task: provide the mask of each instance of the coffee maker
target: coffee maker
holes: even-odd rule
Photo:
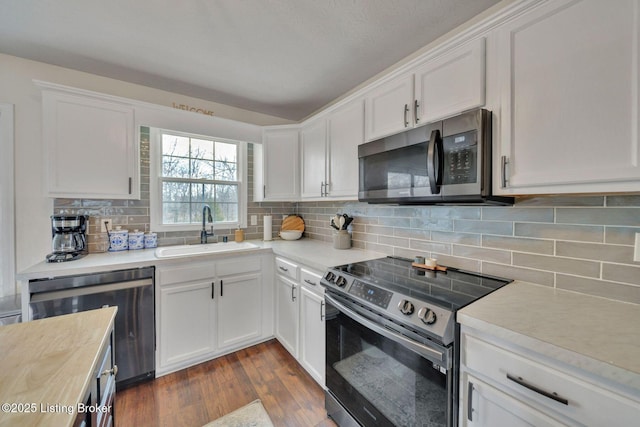
[[[86,239],[86,231],[88,220],[88,216],[76,215],[78,216],[51,215],[52,227],[52,248],[53,252],[46,257],[46,262],[62,262],[76,260],[86,255],[88,251]]]

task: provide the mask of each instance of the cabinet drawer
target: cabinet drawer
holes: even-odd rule
[[[217,265],[217,273],[219,276],[223,276],[239,274],[260,271],[261,269],[261,257],[244,257],[238,259],[226,260],[220,261]]]
[[[300,268],[300,279],[304,287],[308,288],[310,290],[319,295],[323,295],[324,290],[320,284],[320,282],[322,275],[314,271],[304,268]]]
[[[290,261],[277,257],[275,261],[276,261],[276,271],[277,273],[290,278],[294,280],[298,280],[298,265]]]
[[[580,423],[587,425],[609,425],[613,419],[616,425],[632,425],[637,422],[639,411],[639,403],[625,397],[601,388],[596,385],[567,374],[514,352],[506,350],[471,336],[463,334],[463,362],[468,368],[494,380],[502,389],[514,392],[529,400],[545,406]]]
[[[160,268],[158,272],[158,281],[161,286],[188,282],[198,280],[209,279],[215,276],[215,265],[213,262],[209,263],[203,263],[195,264],[188,261],[185,265],[167,268]]]

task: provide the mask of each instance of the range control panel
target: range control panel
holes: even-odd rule
[[[393,293],[362,282],[356,279],[349,288],[348,293],[358,297],[368,302],[376,305],[382,308],[387,309],[391,300]]]
[[[454,314],[450,311],[418,299],[390,291],[362,281],[338,270],[328,270],[321,280],[321,285],[339,292],[350,295],[370,307],[374,311],[396,320],[400,323],[410,325],[415,328],[426,332],[442,341],[445,346],[453,342],[454,326]]]

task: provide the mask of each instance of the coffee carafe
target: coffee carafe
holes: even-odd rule
[[[88,216],[76,215],[78,216],[51,215],[52,227],[52,248],[53,252],[46,257],[47,262],[62,262],[75,260],[87,255],[86,229],[88,221]]]

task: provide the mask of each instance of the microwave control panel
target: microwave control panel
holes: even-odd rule
[[[478,154],[477,133],[475,130],[469,132],[443,137],[444,161],[443,184],[465,184],[477,182]]]

